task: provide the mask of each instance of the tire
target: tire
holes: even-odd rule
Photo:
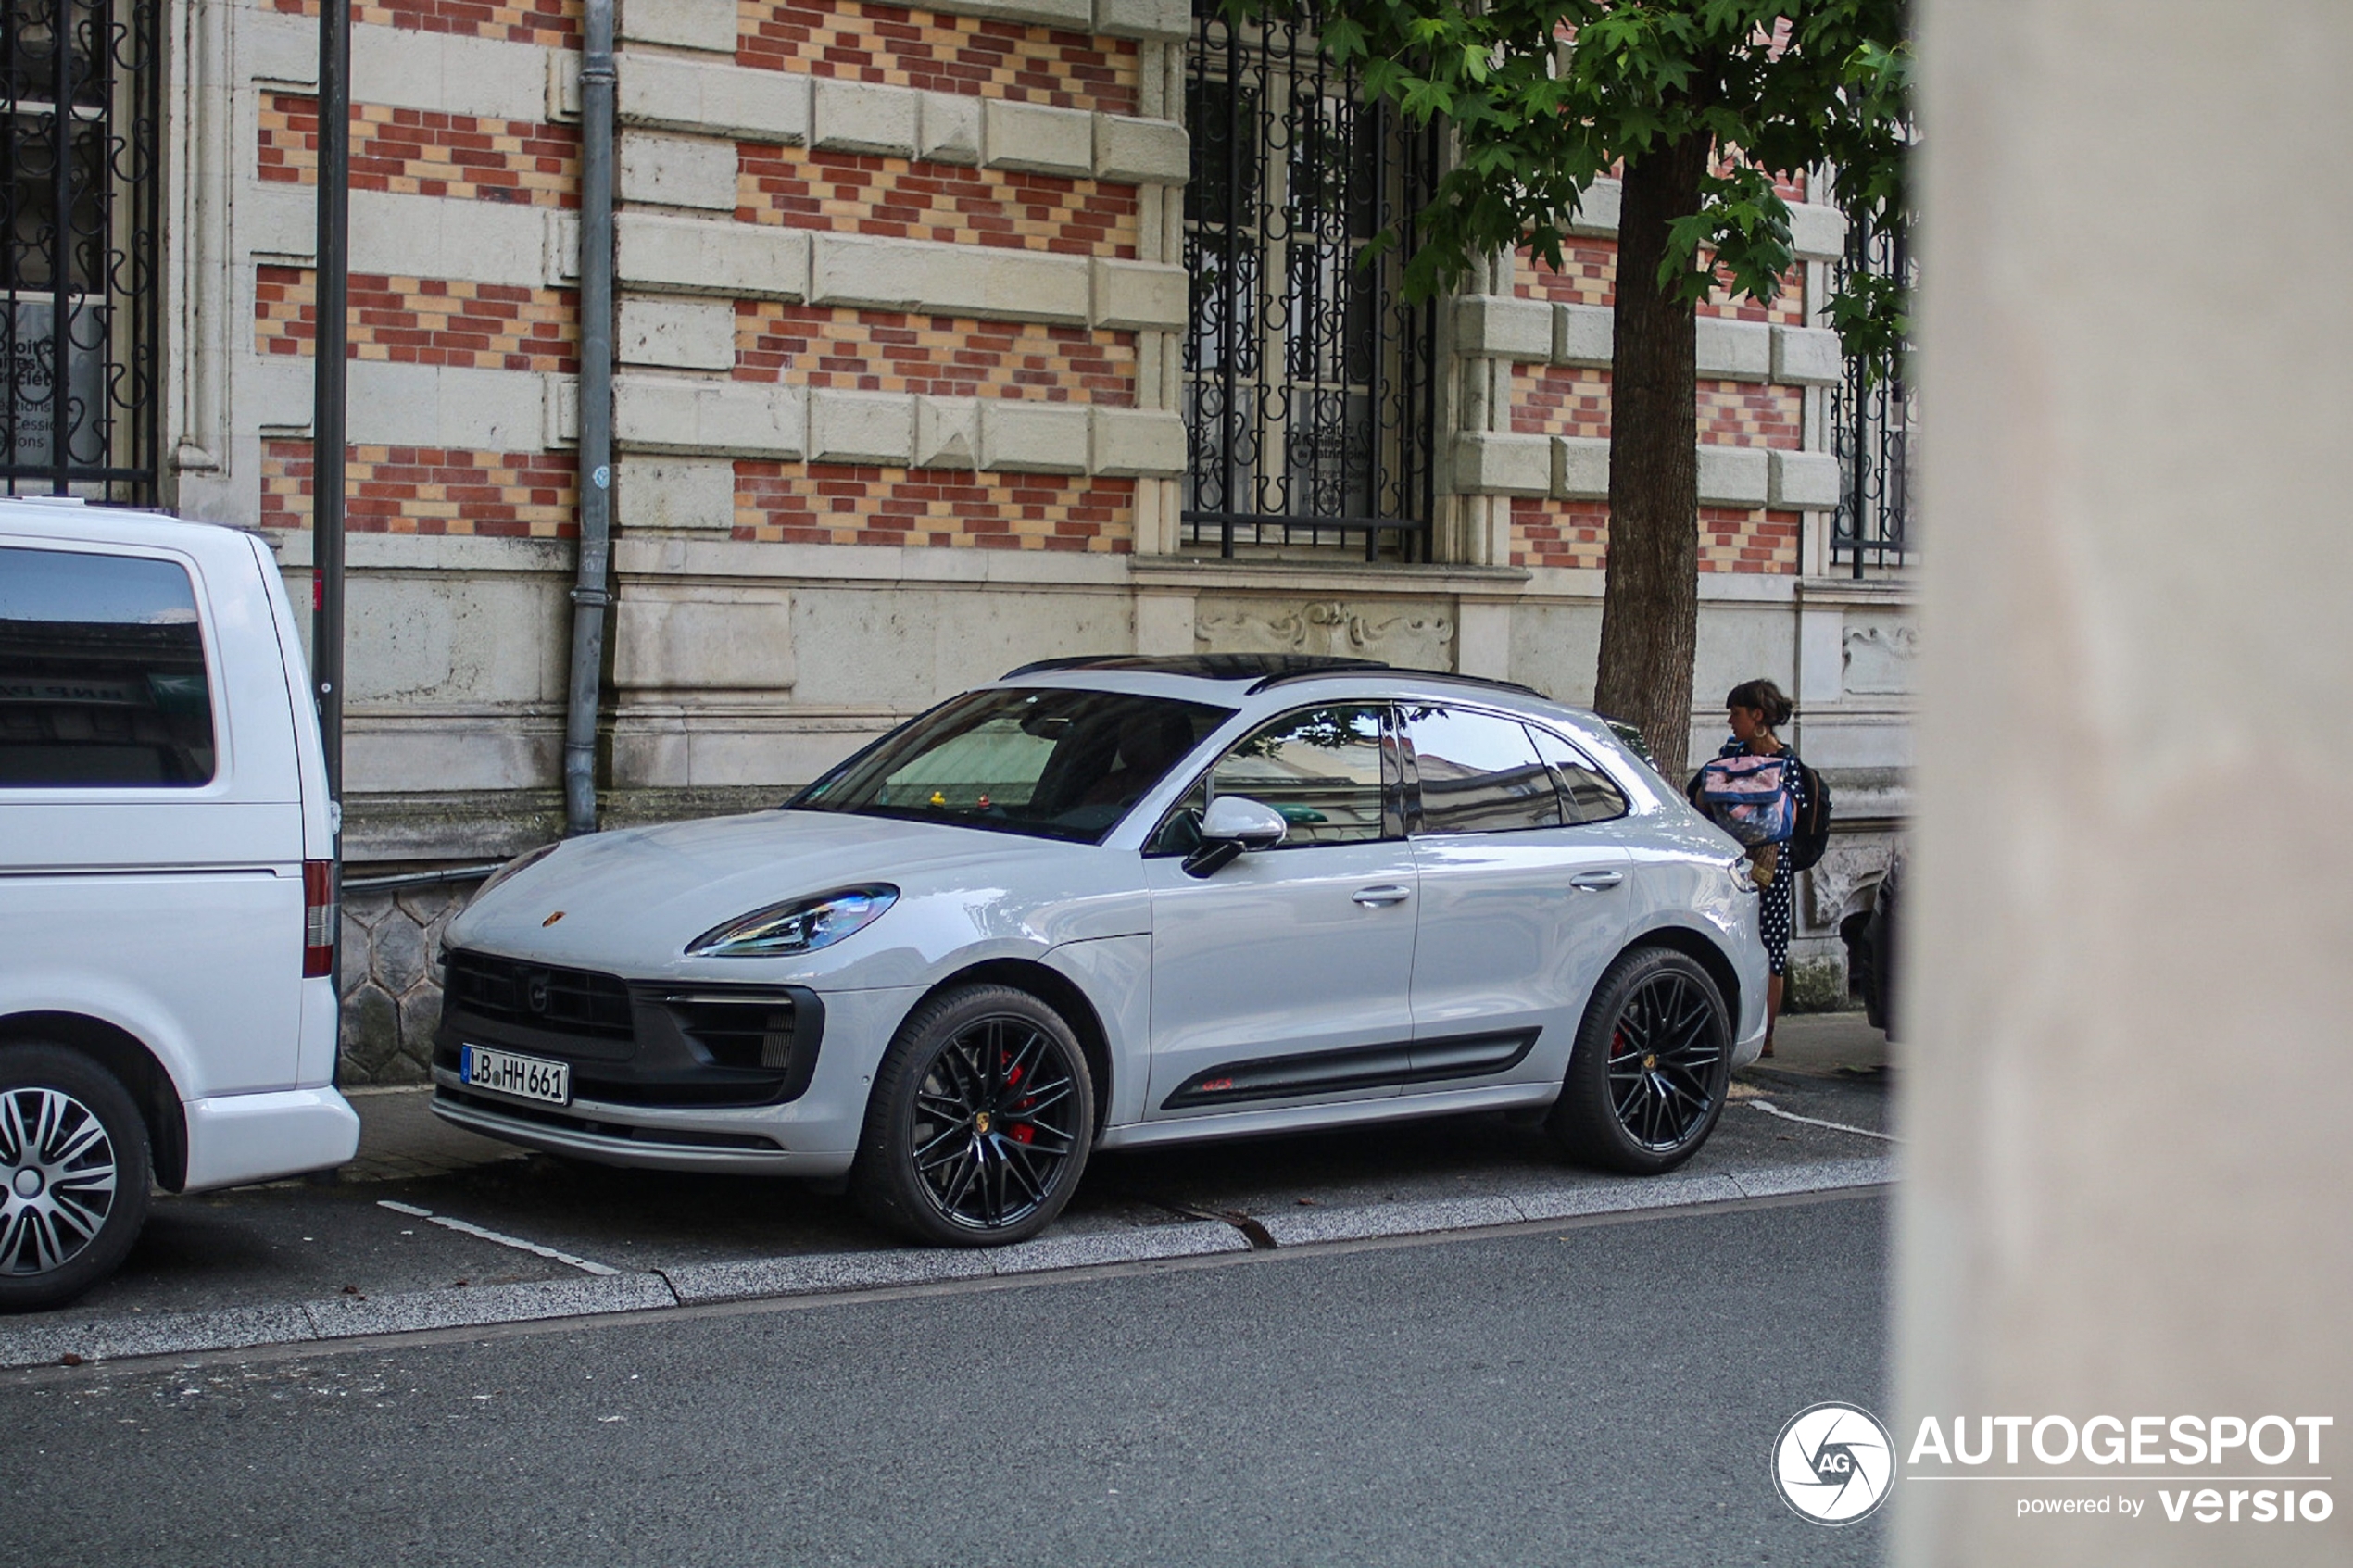
[[[1643,947],[1619,956],[1599,983],[1575,1041],[1561,1096],[1547,1123],[1548,1131],[1562,1152],[1580,1163],[1631,1173],[1657,1174],[1679,1167],[1704,1145],[1719,1117],[1729,1084],[1730,1028],[1721,992],[1703,966],[1688,955],[1671,949]]]
[[[82,1294],[119,1267],[143,1227],[149,1201],[151,1162],[146,1126],[129,1094],[112,1074],[81,1053],[50,1044],[26,1043],[0,1047],[0,1312],[57,1308]]]
[[[1094,1089],[1086,1056],[1070,1026],[1054,1010],[1031,994],[1004,985],[975,985],[947,992],[920,1006],[902,1024],[876,1074],[849,1185],[854,1198],[872,1219],[913,1239],[940,1246],[996,1246],[1022,1241],[1038,1233],[1059,1214],[1079,1181],[1094,1135]]]

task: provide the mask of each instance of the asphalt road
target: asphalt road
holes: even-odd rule
[[[507,1234],[622,1270],[893,1247],[900,1240],[869,1225],[847,1199],[762,1178],[688,1176],[567,1164],[447,1129],[429,1115],[422,1095],[356,1101],[389,1135],[331,1186],[294,1183],[157,1200],[144,1236],[121,1271],[50,1321],[68,1323],[309,1299],[577,1277],[567,1265],[385,1207],[386,1200]],[[1161,1226],[1202,1211],[1265,1216],[1377,1204],[1469,1198],[1596,1179],[1564,1165],[1533,1123],[1485,1114],[1321,1134],[1098,1155],[1060,1227],[1063,1232]],[[1886,1129],[1889,1100],[1884,1042],[1854,1014],[1784,1021],[1782,1055],[1743,1073],[1711,1142],[1684,1170],[1693,1174],[1763,1171],[1789,1163],[1884,1154],[1889,1146],[1819,1123]],[[425,1135],[447,1164],[432,1174],[393,1149],[416,1150]],[[1755,1099],[1812,1122],[1760,1113]]]
[[[1789,1415],[1828,1398],[1884,1407],[1884,1199],[1835,1196],[1529,1230],[1296,1250],[834,1301],[676,1311],[622,1321],[444,1334],[397,1345],[0,1374],[0,1493],[9,1500],[0,1563],[314,1563],[1275,1564],[1831,1564],[1879,1560],[1882,1520],[1833,1532],[1796,1519],[1770,1489],[1766,1451]]]

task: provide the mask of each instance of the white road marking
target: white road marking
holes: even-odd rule
[[[612,1276],[620,1273],[614,1268],[534,1242],[496,1232],[463,1221],[437,1215],[428,1210],[386,1199],[378,1201],[380,1207],[427,1221],[436,1225],[563,1263],[593,1275]]]
[[[1765,1099],[1753,1098],[1742,1101],[1757,1110],[1784,1120],[1828,1128],[1892,1143],[1904,1141],[1891,1135],[1849,1124],[1795,1114],[1782,1110]]]

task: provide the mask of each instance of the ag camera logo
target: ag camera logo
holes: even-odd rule
[[[1895,1470],[1894,1448],[1886,1427],[1868,1411],[1841,1402],[1823,1402],[1802,1411],[1782,1427],[1772,1452],[1773,1478],[1782,1499],[1793,1512],[1811,1522],[1833,1527],[1855,1524],[1878,1511],[1891,1490]]]

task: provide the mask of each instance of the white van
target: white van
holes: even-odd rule
[[[333,1085],[339,1013],[330,972],[336,924],[333,833],[321,745],[296,621],[266,542],[234,529],[60,501],[0,500],[0,1311],[56,1306],[84,1290],[120,1263],[144,1223],[152,1183],[173,1192],[220,1187],[339,1165],[356,1151],[359,1120]]]

